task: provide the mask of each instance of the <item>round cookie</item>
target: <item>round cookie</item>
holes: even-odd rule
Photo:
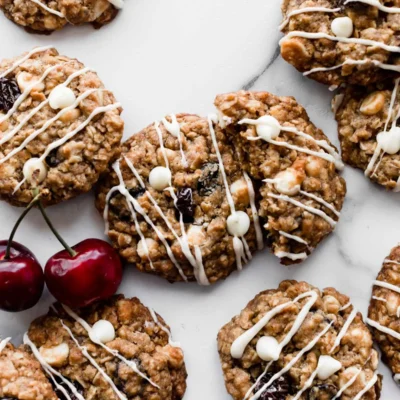
[[[380,398],[381,378],[376,372],[378,361],[378,354],[374,349],[371,334],[363,321],[362,316],[351,304],[348,297],[341,294],[331,287],[321,291],[305,282],[283,281],[276,290],[267,290],[256,296],[239,315],[235,317],[221,329],[218,335],[218,348],[227,390],[234,399],[291,400],[295,399],[308,400],[356,399],[371,400]]]
[[[393,248],[390,254],[384,261],[383,266],[374,284],[369,310],[367,323],[371,326],[374,338],[378,344],[382,353],[382,359],[390,368],[393,373],[393,377],[400,386],[400,321],[399,317],[400,313],[400,246]]]
[[[124,0],[26,0],[22,1],[16,0],[0,0],[0,7],[8,18],[15,23],[24,27],[27,31],[49,33],[62,28],[68,24],[78,25],[86,23],[92,23],[95,28],[99,28],[113,20],[118,13],[118,10],[123,7]]]
[[[400,42],[399,38],[400,28],[400,1],[374,0],[283,0],[282,10],[284,19],[280,27],[285,36],[280,43],[282,57],[305,75],[322,83],[335,86],[345,83],[365,85],[373,82],[380,81],[396,75],[400,72]]]
[[[186,371],[182,351],[178,344],[172,342],[169,328],[160,316],[140,303],[138,299],[126,299],[122,296],[115,296],[105,302],[101,302],[79,311],[73,311],[67,307],[56,303],[47,315],[35,320],[31,325],[28,333],[24,337],[24,343],[31,348],[32,352],[50,375],[57,381],[56,388],[63,393],[67,400],[82,400],[87,399],[100,400],[149,399],[176,400],[182,399],[186,389]]]
[[[26,206],[33,198],[32,189],[36,187],[40,191],[44,205],[49,205],[58,203],[90,190],[101,174],[118,155],[124,125],[120,115],[122,110],[112,93],[105,89],[97,74],[78,61],[58,54],[55,49],[43,47],[35,49],[19,57],[2,61],[0,65],[0,198],[16,206]]]
[[[32,356],[24,346],[16,348],[9,342],[10,338],[4,340],[0,340],[0,399],[24,399],[47,400],[57,400],[58,398],[51,385],[44,373],[39,362]]]
[[[242,170],[235,151],[227,139],[224,130],[218,127],[211,118],[204,118],[194,115],[180,114],[166,117],[160,122],[156,122],[130,138],[122,147],[122,156],[99,186],[96,205],[106,220],[106,230],[113,244],[123,258],[136,266],[139,270],[161,276],[170,281],[196,281],[205,286],[225,278],[235,269],[242,269],[243,263],[249,260],[253,251],[263,246],[262,232],[256,209],[255,189],[249,177]]]
[[[388,189],[396,192],[400,191],[400,126],[400,94],[399,85],[400,81],[396,79],[395,81],[388,80],[383,83],[364,87],[356,86],[350,86],[344,89],[333,99],[333,106],[338,124],[338,130],[343,159],[347,164],[363,170],[366,177]]]
[[[259,192],[261,196],[259,207],[259,215],[268,222],[265,225],[267,241],[274,254],[280,258],[282,263],[287,265],[302,262],[327,235],[332,232],[338,221],[346,192],[346,183],[337,173],[343,166],[340,157],[325,135],[311,122],[304,108],[291,97],[279,97],[266,92],[241,92],[218,95],[215,101],[220,121],[233,141],[240,155],[241,165],[260,187]]]

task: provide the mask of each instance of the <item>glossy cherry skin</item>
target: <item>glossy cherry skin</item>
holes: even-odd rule
[[[45,278],[48,289],[55,298],[62,303],[72,308],[79,308],[84,307],[96,301],[106,299],[115,294],[121,282],[123,273],[121,260],[117,252],[107,242],[97,239],[87,239],[71,248],[77,253],[73,258],[66,250],[61,251],[50,258],[45,267]]]
[[[0,241],[0,309],[9,312],[17,312],[27,310],[37,304],[43,292],[44,286],[44,276],[42,268],[32,252],[24,246],[16,242],[12,242],[10,255],[10,259],[5,259],[6,250],[8,241]]]

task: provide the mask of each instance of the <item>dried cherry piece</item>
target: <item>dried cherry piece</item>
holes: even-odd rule
[[[139,187],[136,187],[129,189],[129,193],[133,198],[137,198],[144,194],[146,190],[144,188],[137,186]]]
[[[19,87],[16,81],[5,78],[0,78],[0,110],[7,112],[12,108],[15,102],[21,94]]]
[[[338,391],[338,390],[335,385],[329,384],[320,384],[311,388],[308,397],[309,400],[330,400],[337,395]]]
[[[183,216],[184,223],[192,223],[194,220],[195,206],[193,202],[193,193],[191,188],[183,188],[178,191],[177,196],[176,207]]]
[[[71,399],[72,400],[78,400],[78,399],[72,392],[69,386],[63,381],[59,378],[55,377],[57,384],[65,389]],[[52,385],[54,389],[54,391],[59,399],[60,400],[67,400],[67,399],[64,394],[60,389],[59,390],[53,382]],[[84,390],[83,389],[79,382],[74,381],[72,382],[71,382],[76,389],[77,389],[78,393],[83,395]]]
[[[286,400],[287,396],[291,393],[289,382],[285,376],[282,376],[277,379],[263,392],[259,398],[261,400]],[[255,388],[255,392],[257,392],[273,377],[274,373],[267,373],[260,381]]]
[[[57,157],[58,149],[53,149],[45,159],[46,164],[50,167],[53,168],[57,167],[61,162],[61,160]]]
[[[218,184],[219,168],[219,164],[210,163],[206,163],[202,169],[202,174],[198,181],[198,191],[201,196],[208,196],[212,194]]]

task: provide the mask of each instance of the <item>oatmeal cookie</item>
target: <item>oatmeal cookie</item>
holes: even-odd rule
[[[349,165],[364,170],[365,176],[388,189],[396,192],[400,191],[400,129],[399,125],[400,111],[400,101],[399,78],[394,81],[390,80],[379,84],[364,87],[358,86],[350,86],[342,90],[333,100],[333,106],[338,124],[338,130],[343,159]]]
[[[75,312],[65,306],[58,304],[52,307],[47,316],[43,316],[32,323],[28,332],[24,337],[24,342],[56,381],[55,387],[59,392],[66,391],[68,395],[74,399],[109,400],[127,399],[138,400],[177,400],[182,398],[186,389],[186,372],[182,350],[177,343],[172,342],[170,331],[164,320],[152,310],[144,306],[137,298],[127,300],[122,296],[115,296],[105,302],[97,303],[87,308]]]
[[[9,339],[0,341],[0,399],[45,400],[57,400],[58,398],[51,385],[44,373],[39,362],[32,356],[28,349],[23,346],[16,348],[9,343]]]
[[[96,73],[78,61],[58,54],[57,50],[50,48],[36,48],[30,52],[15,58],[0,62],[0,198],[16,206],[26,206],[32,199],[32,188],[38,188],[46,205],[58,203],[90,190],[111,161],[117,158],[124,125],[120,115],[122,109],[110,91],[106,90]]]
[[[380,398],[381,378],[376,372],[378,361],[378,354],[373,348],[372,337],[360,314],[351,304],[348,297],[331,288],[320,290],[304,282],[283,281],[276,290],[267,290],[256,296],[239,315],[235,317],[221,329],[218,335],[218,348],[227,390],[235,400],[249,399],[310,400],[353,399],[372,400]]]
[[[205,286],[227,277],[233,270],[242,268],[242,264],[250,259],[253,251],[263,246],[262,232],[256,209],[255,189],[249,176],[243,172],[235,151],[227,139],[224,131],[211,120],[194,115],[180,114],[166,117],[160,122],[156,122],[130,138],[122,147],[122,157],[102,180],[98,188],[96,205],[106,220],[108,234],[113,244],[123,258],[136,266],[139,270],[159,275],[171,281],[197,281]]]
[[[282,10],[284,19],[280,27],[285,36],[280,42],[282,57],[305,75],[325,84],[337,86],[343,83],[357,84],[364,85],[383,80],[391,76],[398,76],[400,71],[400,0],[283,0]]]
[[[374,338],[381,350],[383,360],[390,368],[393,373],[394,380],[400,385],[400,321],[399,317],[400,313],[400,245],[391,250],[390,254],[384,261],[383,266],[374,284],[369,310],[369,318],[367,321],[372,328]]]
[[[346,192],[346,182],[338,175],[337,170],[343,167],[340,157],[323,132],[313,125],[304,109],[291,97],[279,97],[266,92],[241,92],[218,95],[215,102],[219,115],[219,119],[238,150],[241,165],[260,186],[259,191],[261,198],[259,208],[260,217],[267,222],[265,226],[267,241],[274,254],[280,258],[283,264],[301,263],[313,250],[335,227],[338,221]]]
[[[46,33],[50,33],[63,27],[68,24],[78,25],[86,23],[92,23],[95,28],[99,28],[104,25],[112,21],[116,16],[119,9],[123,7],[124,0],[22,0],[0,0],[0,7],[11,21],[26,28],[27,31]]]

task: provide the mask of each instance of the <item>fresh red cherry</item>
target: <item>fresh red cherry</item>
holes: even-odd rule
[[[32,252],[22,245],[11,241],[9,257],[6,255],[8,241],[0,241],[0,309],[5,311],[16,312],[26,310],[37,304],[42,294],[44,287],[44,276],[42,268]]]
[[[56,299],[62,303],[73,308],[78,308],[86,306],[97,300],[103,300],[108,298],[115,294],[122,280],[122,265],[120,257],[110,244],[104,241],[97,239],[88,239],[71,248],[72,252],[64,250],[51,257],[47,263],[45,269],[45,279],[49,290]]]

